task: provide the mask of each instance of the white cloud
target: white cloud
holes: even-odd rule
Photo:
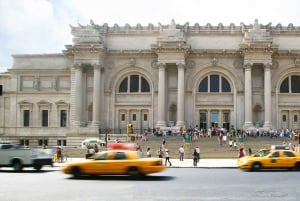
[[[300,1],[296,0],[283,1],[279,0],[266,1],[258,0],[168,0],[62,0],[0,0],[0,71],[7,68],[11,67],[12,63],[11,54],[26,54],[59,53],[64,49],[64,45],[72,43],[72,37],[70,31],[69,24],[76,26],[77,23],[84,24],[88,24],[90,19],[99,24],[107,23],[111,26],[116,23],[123,27],[127,23],[134,25],[138,23],[145,25],[152,23],[155,25],[159,22],[166,24],[170,23],[171,19],[175,19],[176,23],[183,24],[188,21],[192,25],[196,23],[203,25],[210,23],[214,25],[221,23],[228,25],[232,23],[239,25],[241,21],[247,24],[253,23],[256,18],[260,23],[265,24],[271,22],[275,25],[281,23],[286,26],[289,22],[297,26],[300,26]]]

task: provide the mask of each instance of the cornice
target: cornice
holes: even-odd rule
[[[97,38],[97,34],[104,35],[102,36],[109,35],[124,34],[122,35],[139,34],[143,35],[146,34],[157,34],[161,33],[161,30],[168,28],[169,24],[165,25],[159,23],[155,26],[154,24],[150,23],[148,25],[144,26],[139,23],[135,25],[126,24],[125,26],[120,26],[117,24],[110,26],[106,23],[102,25],[95,24],[91,19],[90,24],[84,25],[78,24],[78,26],[74,26],[70,25],[71,31],[73,35],[80,33],[84,35],[92,33],[95,40],[102,41],[102,38]],[[175,24],[176,28],[183,31],[187,34],[197,34],[216,33],[220,33],[224,34],[229,33],[243,33],[248,30],[253,28],[255,25],[255,23],[247,25],[241,22],[238,26],[233,23],[228,24],[230,25],[223,25],[223,23],[218,23],[217,25],[213,25],[209,23],[201,25],[198,22],[192,25],[188,22],[184,24]],[[300,34],[300,26],[295,26],[291,23],[285,26],[279,23],[273,26],[269,23],[264,25],[262,24],[258,24],[259,28],[268,30],[272,34]]]

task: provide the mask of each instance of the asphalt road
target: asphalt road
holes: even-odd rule
[[[0,171],[1,182],[0,193],[0,201],[7,201],[92,201],[96,200],[107,201],[180,201],[228,201],[251,201],[255,200],[264,201],[300,201],[300,173],[295,171],[275,171],[253,172],[245,172],[238,169],[226,169],[178,168],[170,168],[163,172],[151,175],[142,180],[133,180],[126,176],[109,176],[87,177],[80,179],[73,179],[71,176],[62,174],[59,170],[59,167],[52,168],[43,168],[42,172],[37,172],[31,169],[26,169],[21,173],[13,173],[11,169],[1,168]]]

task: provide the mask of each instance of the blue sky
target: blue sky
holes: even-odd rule
[[[61,53],[65,45],[72,44],[72,38],[69,25],[77,26],[79,23],[83,25],[89,24],[90,18],[97,24],[101,24],[108,23],[110,27],[118,23],[121,27],[128,23],[134,26],[139,23],[146,26],[150,23],[157,25],[159,22],[163,24],[169,24],[172,18],[178,24],[183,24],[189,22],[191,26],[197,23],[203,25],[210,23],[215,26],[219,23],[226,25],[233,23],[239,25],[242,21],[246,24],[252,24],[256,18],[262,24],[267,24],[271,22],[273,26],[279,23],[286,27],[291,22],[296,26],[300,26],[300,0],[200,0],[0,0],[0,71],[4,71],[12,66],[12,54],[30,54]]]

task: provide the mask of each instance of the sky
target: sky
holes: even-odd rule
[[[107,22],[110,27],[116,24],[123,26],[127,23],[134,26],[140,23],[146,27],[150,22],[156,26],[160,23],[167,26],[173,18],[177,24],[184,25],[187,21],[191,25],[198,23],[203,26],[210,22],[214,27],[221,23],[226,27],[231,23],[238,25],[242,22],[246,24],[253,24],[254,20],[258,19],[259,23],[264,25],[270,23],[274,26],[280,23],[285,26],[292,22],[296,26],[300,26],[300,0],[0,0],[0,72],[6,71],[7,69],[12,67],[13,63],[11,55],[18,54],[37,54],[60,53],[66,48],[63,46],[72,44],[72,39],[71,30],[69,25],[76,26],[89,24],[91,19],[97,24],[102,25]]]

